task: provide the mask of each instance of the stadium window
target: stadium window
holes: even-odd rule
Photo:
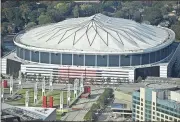
[[[143,98],[141,98],[141,101],[143,101]]]
[[[155,110],[155,107],[153,107],[153,110]]]
[[[155,102],[153,102],[153,105],[155,105]]]
[[[143,103],[141,103],[141,106],[143,106]]]

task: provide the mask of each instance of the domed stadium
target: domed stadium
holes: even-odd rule
[[[17,51],[17,56],[23,59],[34,62],[51,64],[70,65],[86,66],[109,67],[134,66],[148,64],[157,62],[167,57],[171,52],[171,44],[174,40],[175,36],[174,32],[169,29],[152,26],[150,25],[140,24],[133,21],[117,18],[112,18],[101,14],[97,14],[90,17],[86,17],[70,19],[57,23],[31,29],[24,33],[17,36],[14,41],[18,48]]]
[[[102,14],[96,14],[89,17],[83,17],[67,19],[58,23],[54,23],[32,28],[16,35],[14,42],[17,47],[16,50],[16,54],[17,58],[30,64],[24,63],[21,67],[22,72],[31,73],[41,73],[47,74],[51,72],[55,75],[62,77],[75,78],[81,75],[91,78],[110,77],[128,79],[134,80],[135,76],[135,69],[138,67],[148,67],[165,61],[171,58],[176,49],[173,45],[175,38],[175,33],[171,30],[167,28],[154,26],[136,22],[131,20],[126,19],[109,17]]]

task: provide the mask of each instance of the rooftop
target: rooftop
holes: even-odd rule
[[[52,112],[56,110],[56,108],[49,108],[33,107],[26,107],[16,106],[12,106],[8,104],[4,103],[2,103],[2,112],[6,113],[11,115],[20,117],[23,120],[34,120],[38,119],[45,120]]]
[[[178,86],[174,84],[166,83],[148,83],[150,84],[146,84],[146,87],[153,89],[160,89],[158,90],[163,89],[171,89],[179,87]]]
[[[111,106],[111,108],[124,109],[126,108],[126,105],[121,103],[113,103]]]
[[[146,88],[145,91],[146,92],[145,99],[149,101],[152,101],[152,91],[155,91],[156,92],[157,102],[157,103],[167,107],[176,109],[178,113],[179,111],[180,113],[180,102],[178,101],[180,94],[176,94],[169,92],[171,91],[175,91],[173,92],[179,91],[179,88],[177,88],[173,90],[165,90],[167,89],[162,90],[152,89]],[[140,97],[140,90],[133,92],[133,96],[137,96]],[[176,99],[177,97],[177,101]]]
[[[91,53],[113,53],[117,54],[121,53],[124,54],[142,52],[150,52],[155,50],[159,50],[159,48],[162,48],[170,44],[174,41],[175,37],[174,32],[166,28],[158,27],[153,26],[144,24],[136,23],[135,21],[118,18],[109,17],[102,14],[95,14],[95,15],[88,17],[71,18],[58,23],[55,23],[34,28],[29,30],[22,34],[17,35],[15,39],[15,44],[21,47],[29,49],[45,51],[56,51],[75,52],[80,53],[78,52]]]

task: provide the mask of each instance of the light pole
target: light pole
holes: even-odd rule
[[[45,94],[45,77],[43,77],[42,86],[42,96],[46,95]]]
[[[36,81],[34,88],[34,104],[38,103],[37,102],[37,96],[38,92],[37,83]]]
[[[19,89],[23,88],[22,87],[22,78],[21,71],[19,69],[19,74],[18,78],[19,84]]]
[[[70,84],[68,84],[67,95],[67,106],[71,105],[70,104],[70,99],[71,93],[70,88]]]
[[[63,114],[63,90],[60,94],[60,110]]]
[[[25,99],[25,106],[28,107],[29,103],[29,91],[27,89]]]
[[[10,95],[14,94],[13,93],[13,76],[10,76]]]
[[[50,75],[49,82],[49,91],[53,91],[53,84],[52,86],[53,82],[52,80],[53,80],[52,76],[52,72]]]

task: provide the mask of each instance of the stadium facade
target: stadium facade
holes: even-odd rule
[[[17,47],[14,53],[17,60],[21,61],[20,67],[21,71],[28,74],[39,74],[46,75],[52,72],[54,76],[58,76],[62,78],[75,78],[83,76],[87,79],[96,79],[96,80],[109,77],[112,79],[126,79],[133,82],[139,76],[153,76],[168,77],[168,74],[172,74],[171,70],[175,63],[172,63],[169,67],[169,63],[176,60],[179,47],[177,43],[174,43],[175,39],[175,34],[171,29],[138,23],[134,21],[118,18],[113,18],[101,14],[97,14],[90,17],[84,17],[69,19],[60,22],[33,28],[20,33],[14,38],[14,42]],[[4,58],[4,72],[10,72],[7,66],[7,58]]]

